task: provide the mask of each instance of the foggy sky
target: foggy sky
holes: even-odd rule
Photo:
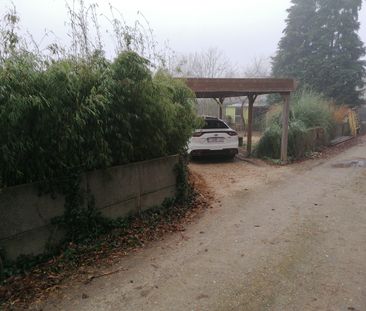
[[[212,47],[219,47],[231,61],[241,67],[248,65],[256,57],[263,57],[268,58],[275,53],[278,42],[282,35],[287,15],[286,9],[290,7],[290,0],[229,0],[225,1],[209,0],[164,1],[160,0],[109,0],[105,1],[85,0],[86,3],[98,3],[98,11],[110,17],[109,3],[121,12],[128,23],[132,23],[138,16],[136,11],[141,11],[149,22],[157,39],[161,43],[167,40],[170,47],[178,53],[198,52]],[[38,43],[40,42],[46,29],[51,30],[61,42],[67,42],[67,27],[65,23],[67,16],[65,0],[13,0],[21,20],[22,27],[30,32]],[[360,13],[361,29],[359,33],[362,40],[366,43],[366,6]],[[0,0],[0,12],[2,16],[8,7],[12,6],[9,0]],[[107,42],[106,50],[113,51],[112,44]],[[109,22],[101,15],[100,20],[102,25]]]

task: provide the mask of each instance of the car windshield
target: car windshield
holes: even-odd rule
[[[227,129],[228,127],[225,123],[219,120],[215,119],[210,120],[206,119],[205,122],[205,126],[204,124],[203,129]]]

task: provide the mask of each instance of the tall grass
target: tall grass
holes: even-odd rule
[[[333,107],[331,103],[327,101],[319,94],[311,90],[306,90],[302,90],[295,94],[293,101],[292,112],[292,120],[299,120],[303,122],[306,128],[321,127],[325,129],[329,136],[334,124],[333,115]]]
[[[333,114],[333,106],[323,98],[320,94],[308,89],[301,89],[292,98],[289,119],[289,132],[288,155],[293,158],[300,158],[313,149],[314,145],[309,134],[309,129],[317,127],[323,128],[326,138],[330,137],[334,125]],[[267,114],[266,130],[258,144],[256,150],[257,156],[262,157],[267,157],[276,159],[280,157],[280,151],[282,127],[282,105],[274,105]]]

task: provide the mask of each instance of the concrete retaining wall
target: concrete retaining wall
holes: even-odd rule
[[[86,196],[87,191],[94,196],[96,208],[101,210],[103,215],[110,218],[124,217],[160,204],[167,198],[174,197],[176,188],[176,176],[173,168],[178,161],[178,156],[163,158],[100,170],[86,173],[83,177],[81,187]],[[5,254],[6,258],[12,260],[23,254],[28,255],[35,255],[44,252],[47,243],[55,244],[62,238],[63,234],[56,226],[51,224],[51,219],[64,213],[64,198],[61,194],[53,198],[49,195],[38,196],[38,184],[27,184],[0,190],[0,247]]]

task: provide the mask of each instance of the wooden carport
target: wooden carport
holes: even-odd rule
[[[247,149],[249,157],[252,151],[252,136],[253,114],[253,105],[258,95],[273,94],[280,94],[282,97],[284,102],[283,109],[283,125],[281,145],[281,161],[285,163],[287,159],[288,133],[290,95],[296,88],[296,81],[292,79],[274,79],[262,78],[258,79],[238,78],[184,78],[187,84],[195,94],[197,98],[212,98],[216,100],[219,105],[220,114],[220,118],[222,118],[223,103],[225,98],[246,96],[249,102],[248,109]]]

